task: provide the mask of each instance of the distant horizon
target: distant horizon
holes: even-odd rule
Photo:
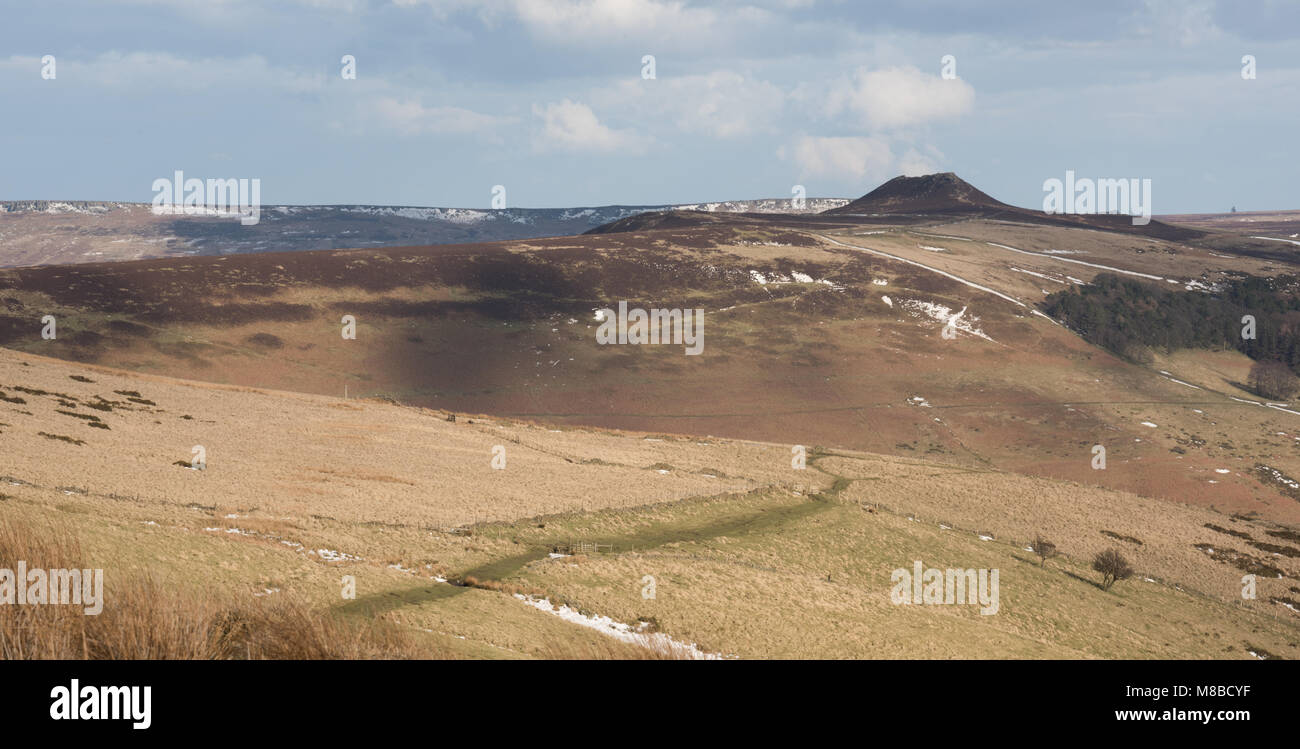
[[[533,211],[608,208],[672,207],[682,205],[791,200],[785,197],[759,197],[637,203],[601,203],[543,206],[509,206],[505,208],[493,208],[489,206],[413,204],[399,203],[263,203],[263,210],[285,207],[296,208],[332,208],[355,207],[469,210],[485,212],[524,210]],[[151,206],[150,201],[127,200],[67,198],[0,198],[0,204],[27,203],[31,202],[64,203],[110,204],[140,206]],[[1233,214],[1234,210],[1230,207],[1224,210],[1190,210],[1167,212],[1153,212],[1153,217],[1169,216]],[[1246,209],[1236,206],[1236,214],[1264,214],[1286,212],[1300,212],[1300,207],[1290,208],[1252,208]],[[858,196],[836,195],[809,195],[804,200],[844,200],[850,202],[866,195],[869,191]],[[1007,203],[1016,207],[1041,211],[1041,206],[1023,206]]]
[[[32,6],[0,30],[0,94],[13,116],[0,133],[0,199],[148,202],[151,182],[178,169],[200,177],[259,178],[264,205],[348,205],[488,208],[493,185],[506,186],[506,207],[639,206],[741,200],[746,193],[786,197],[797,184],[809,195],[858,196],[894,175],[951,171],[1011,205],[1038,207],[1044,180],[1072,171],[1095,179],[1151,179],[1155,215],[1300,208],[1300,192],[1282,165],[1300,160],[1292,130],[1300,118],[1300,5],[1259,0],[1104,1],[1084,7],[1054,7],[1018,0],[974,8],[956,0],[916,4],[893,0],[867,6],[824,0],[518,0],[487,4],[455,0],[225,0],[216,4],[52,0]]]

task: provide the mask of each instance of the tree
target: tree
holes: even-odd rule
[[[1035,539],[1031,545],[1031,550],[1040,557],[1040,567],[1044,566],[1047,559],[1058,556],[1059,552],[1055,544],[1036,535]]]
[[[1101,573],[1103,577],[1102,586],[1104,590],[1108,590],[1117,581],[1127,579],[1135,573],[1124,557],[1116,550],[1110,549],[1097,554],[1092,565],[1094,570]]]
[[[1280,361],[1272,360],[1261,360],[1254,363],[1249,374],[1250,387],[1258,394],[1266,398],[1278,400],[1290,399],[1300,388],[1300,384],[1289,367]]]

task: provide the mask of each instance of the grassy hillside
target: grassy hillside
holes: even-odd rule
[[[837,227],[834,235],[733,216],[706,226],[495,244],[178,259],[0,271],[0,343],[13,349],[74,361],[245,387],[391,399],[405,404],[569,425],[810,444],[954,462],[1088,484],[1287,523],[1300,523],[1300,504],[1261,468],[1300,477],[1300,448],[1293,414],[1240,398],[1239,390],[1177,368],[1136,366],[1098,348],[1039,313],[1047,295],[1113,268],[1149,277],[1171,289],[1266,270],[1264,262],[1150,237],[987,221],[918,226]],[[621,302],[632,306],[705,309],[704,348],[700,356],[685,356],[683,346],[598,346],[594,310]],[[1100,444],[1110,452],[1106,471],[1092,469],[1092,447]],[[40,337],[47,313],[59,323],[55,341]],[[340,335],[345,314],[356,319],[355,341]],[[963,315],[952,339],[942,336],[947,318]]]
[[[1106,491],[930,460],[808,448],[808,468],[793,469],[790,445],[545,427],[389,404],[175,381],[7,352],[0,356],[0,453],[5,457],[0,493],[6,521],[72,535],[87,566],[103,567],[111,590],[145,576],[181,596],[215,596],[214,610],[240,609],[272,631],[287,610],[349,633],[381,652],[481,658],[645,655],[648,648],[609,637],[609,623],[586,627],[550,612],[550,605],[631,625],[661,655],[704,653],[740,657],[1241,657],[1298,655],[1296,615],[1276,599],[1294,598],[1300,548],[1281,526]],[[891,572],[917,560],[929,566],[1000,569],[1000,609],[986,617],[970,606],[893,605]],[[1121,547],[1139,574],[1103,592],[1088,564],[1094,549]],[[1260,580],[1259,599],[1242,603],[1238,595],[1242,555],[1274,564],[1284,577]],[[1034,531],[1050,536],[1065,554],[1041,568],[1025,547]],[[195,444],[206,447],[205,470],[186,468]],[[342,597],[342,576],[355,576],[356,598]],[[1289,552],[1278,556],[1249,543],[1269,540]],[[505,468],[490,466],[496,445],[505,448]],[[141,599],[109,595],[106,609]],[[655,579],[655,598],[643,597],[647,574]]]

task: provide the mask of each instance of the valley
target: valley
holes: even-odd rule
[[[6,517],[75,530],[88,552],[120,560],[117,570],[139,570],[256,599],[283,597],[347,618],[396,624],[432,657],[1010,658],[1295,658],[1300,514],[1300,409],[1256,397],[1245,385],[1251,360],[1236,350],[1178,350],[1138,364],[1089,343],[1043,311],[1048,296],[1108,273],[1199,295],[1233,278],[1292,272],[1291,258],[1253,251],[1260,239],[1153,222],[1149,233],[1032,216],[941,176],[884,188],[890,215],[861,202],[822,215],[646,213],[584,235],[449,245],[255,253],[0,269],[0,456]],[[894,606],[890,570],[925,565],[1000,569],[1003,597],[995,617],[964,607]],[[599,311],[631,307],[703,310],[705,341],[694,356],[679,346],[601,345]],[[1118,546],[1139,574],[1108,592],[1097,585],[1087,560]],[[1062,556],[1043,567],[1029,550],[1038,535],[1052,539]],[[1243,574],[1258,576],[1258,598],[1242,601]],[[356,598],[339,598],[340,576],[354,577]],[[58,320],[55,339],[41,337],[44,316]],[[790,451],[808,450],[807,468],[794,468]],[[190,468],[194,447],[203,447],[204,470]]]

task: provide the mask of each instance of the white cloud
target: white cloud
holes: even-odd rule
[[[827,95],[825,108],[828,115],[835,116],[846,112],[857,117],[861,124],[872,130],[881,130],[914,126],[967,113],[973,108],[974,89],[962,79],[945,80],[938,76],[925,74],[913,67],[895,67],[874,71],[860,68],[849,78],[843,78],[833,85]]]
[[[509,9],[503,2],[483,2],[483,0],[392,0],[395,6],[406,8],[420,7],[429,11],[432,17],[439,21],[446,21],[457,15],[471,13],[477,16],[481,22],[490,27],[495,26]]]
[[[944,155],[933,147],[909,148],[900,156],[896,156],[888,138],[881,136],[826,137],[802,135],[795,139],[791,146],[778,149],[778,157],[795,162],[801,179],[841,180],[856,186],[867,187],[899,175],[915,176],[937,172]]]
[[[833,81],[822,97],[824,112],[831,117],[848,117],[853,125],[866,131],[869,135],[844,137],[800,136],[784,154],[796,163],[802,178],[844,179],[863,186],[900,175],[915,176],[939,171],[944,155],[933,146],[913,146],[916,128],[940,120],[959,116],[973,109],[974,92],[971,86],[960,79],[946,80],[937,75],[926,74],[913,67],[892,67],[874,70],[859,66],[851,75]],[[817,88],[804,87],[792,93],[792,98],[810,104],[817,101]],[[895,154],[898,148],[905,148],[901,156]]]
[[[145,92],[168,91],[192,92],[227,89],[256,82],[258,87],[289,93],[298,93],[321,90],[325,83],[324,74],[308,74],[289,69],[276,67],[260,56],[190,58],[159,52],[107,52],[88,60],[56,54],[58,82],[66,84],[81,85],[110,90],[132,90]],[[13,56],[0,63],[0,68],[39,74],[41,67],[40,57]]]
[[[935,147],[926,147],[927,153],[923,153],[913,148],[908,149],[898,160],[897,172],[904,176],[918,176],[939,172],[939,164],[944,156]]]
[[[1136,12],[1140,31],[1147,35],[1170,40],[1185,47],[1220,38],[1223,32],[1214,21],[1215,3],[1211,0],[1144,0],[1141,9]]]
[[[713,26],[718,17],[713,9],[687,7],[685,3],[674,0],[515,0],[514,7],[518,19],[531,30],[539,35],[565,41],[614,34],[652,35],[676,30],[698,32]]]
[[[786,93],[778,86],[730,71],[717,71],[704,74],[666,77],[654,80],[628,80],[594,93],[594,99],[603,108],[632,113],[650,129],[657,130],[660,122],[666,122],[682,132],[721,138],[731,138],[775,130],[786,99]]]
[[[602,124],[588,105],[567,99],[543,106],[533,105],[533,114],[542,119],[542,130],[534,144],[540,149],[555,149],[577,151],[611,152],[616,151],[640,152],[644,150],[645,142],[629,130],[616,130]]]
[[[114,92],[166,92],[185,96],[213,91],[236,94],[239,87],[256,81],[255,91],[271,95],[325,95],[331,82],[325,72],[307,72],[273,65],[261,56],[189,58],[154,52],[106,53],[89,60],[57,56],[58,84]],[[494,116],[455,106],[426,106],[421,103],[421,93],[411,86],[395,84],[377,76],[365,76],[353,82],[332,81],[337,90],[346,85],[351,115],[330,125],[336,129],[347,129],[360,134],[386,130],[404,135],[481,133],[498,140],[501,126],[519,121],[517,117]],[[38,57],[13,56],[0,61],[0,71],[12,71],[37,79],[42,66]]]
[[[481,133],[492,130],[512,119],[483,114],[459,107],[446,106],[426,107],[417,100],[383,96],[365,105],[366,110],[372,112],[384,125],[404,135]]]
[[[800,178],[819,177],[851,180],[855,182],[879,181],[891,176],[894,160],[888,141],[879,137],[834,137],[800,136],[789,150],[782,148],[777,154],[794,161],[799,168]]]

